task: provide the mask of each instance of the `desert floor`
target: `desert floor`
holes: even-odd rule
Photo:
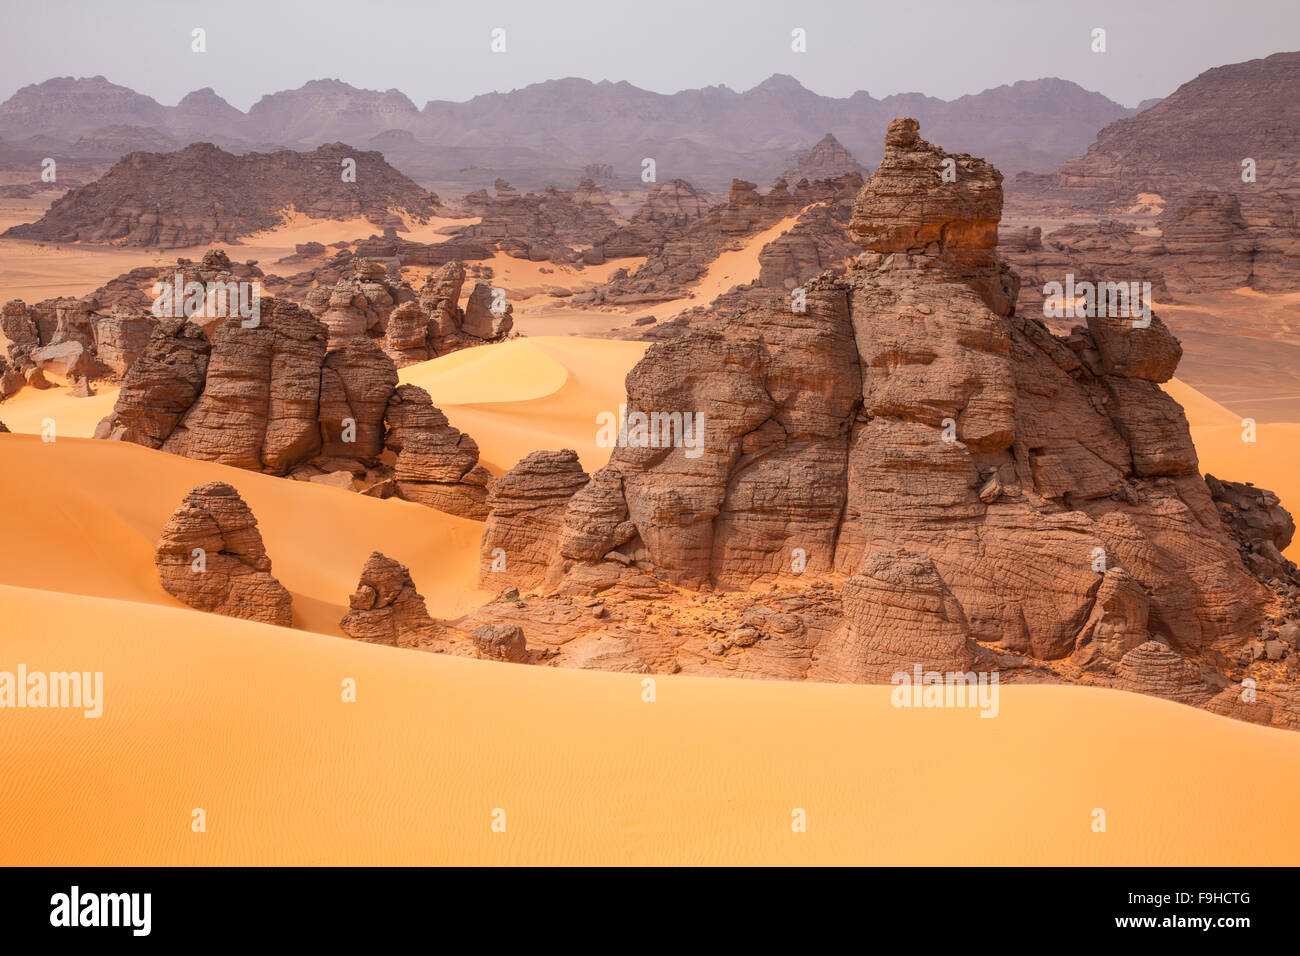
[[[488,599],[477,587],[479,524],[406,503],[251,473],[88,437],[116,398],[111,388],[83,400],[57,389],[23,391],[0,407],[0,418],[17,434],[1,435],[0,670],[103,672],[103,716],[62,709],[0,710],[5,785],[0,791],[0,864],[667,863],[1018,864],[1296,864],[1300,858],[1300,734],[1249,725],[1169,702],[1115,691],[1055,685],[1002,687],[996,720],[974,711],[891,707],[890,687],[653,677],[515,666],[361,644],[341,638],[338,626],[366,555],[376,548],[406,563],[435,617],[455,617]],[[498,475],[535,448],[574,448],[593,472],[610,454],[595,445],[595,416],[624,400],[623,380],[646,346],[570,334],[620,317],[560,309],[560,317],[515,307],[528,337],[448,356],[401,371],[479,443],[484,463]],[[161,590],[151,558],[158,531],[189,489],[213,478],[234,483],[258,517],[275,574],[294,595],[295,630],[193,612]],[[1177,380],[1167,388],[1187,409],[1205,472],[1274,489],[1294,510],[1300,502],[1300,419],[1261,421],[1255,443],[1242,442],[1241,413]],[[116,249],[13,258],[12,242],[0,241],[2,298],[84,292],[145,259]],[[730,286],[757,263],[740,257],[718,266]],[[1095,809],[1105,810],[1106,832],[1092,830]],[[207,830],[193,832],[193,810],[202,808]],[[7,284],[13,269],[26,276],[21,292]],[[356,702],[343,701],[344,682],[355,681]],[[806,814],[806,833],[791,829],[799,810]],[[552,280],[521,268],[518,281]]]

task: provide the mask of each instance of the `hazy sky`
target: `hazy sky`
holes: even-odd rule
[[[1209,67],[1300,48],[1300,0],[769,0],[508,0],[292,0],[5,0],[7,22],[0,43],[0,100],[30,83],[61,75],[103,76],[172,105],[189,91],[208,86],[242,110],[262,95],[328,76],[370,89],[400,88],[420,107],[429,99],[459,99],[565,76],[620,80],[661,92],[719,84],[744,91],[776,72],[792,74],[813,91],[841,97],[861,88],[876,96],[917,91],[948,99],[1018,80],[1052,76],[1069,79],[1131,107],[1144,98],[1163,96]],[[1107,53],[1092,53],[1090,34],[1095,26],[1107,29]],[[207,29],[207,53],[191,53],[191,29]],[[491,30],[506,29],[506,53],[491,52]],[[791,51],[791,30],[807,31],[807,53]]]

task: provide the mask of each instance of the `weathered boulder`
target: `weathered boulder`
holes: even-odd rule
[[[844,582],[842,596],[845,621],[843,639],[833,642],[813,673],[825,672],[830,679],[853,682],[887,682],[897,672],[910,674],[918,664],[924,672],[966,672],[971,669],[977,652],[962,607],[947,587],[932,559],[900,549],[868,555],[861,571]]]
[[[436,625],[428,613],[424,599],[417,591],[406,566],[376,551],[371,554],[363,567],[357,589],[350,599],[350,609],[339,625],[350,637],[367,642],[397,646],[415,646],[435,635]]]
[[[183,603],[200,610],[288,627],[291,623],[291,594],[271,575],[271,564],[251,510],[231,485],[217,481],[200,486],[192,490],[165,525],[155,551],[155,561],[163,588]]]
[[[135,362],[144,354],[158,320],[147,313],[134,311],[117,305],[109,314],[98,316],[94,324],[94,340],[96,356],[100,362],[117,375],[124,376]]]
[[[513,325],[513,305],[505,301],[504,290],[495,289],[488,282],[476,282],[467,301],[461,328],[464,333],[486,340],[499,338],[509,332]]]
[[[482,624],[471,633],[472,641],[479,658],[515,663],[527,663],[528,653],[523,630],[518,624],[504,623]]]
[[[441,410],[433,406],[427,392],[415,386],[403,385],[393,391],[388,403],[386,447],[397,453],[394,478],[399,497],[450,513],[479,520],[488,518],[487,496],[493,476],[478,463],[479,449],[473,438],[450,425]]]

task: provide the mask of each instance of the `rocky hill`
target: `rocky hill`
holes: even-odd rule
[[[1300,53],[1280,53],[1266,58],[1208,70],[1140,114],[1108,125],[1085,154],[1064,164],[1057,175],[1020,177],[1011,191],[1018,218],[1098,213],[1117,218],[1071,224],[1012,254],[1014,264],[1038,287],[1043,276],[1059,280],[1068,272],[1111,279],[1151,281],[1160,292],[1201,292],[1249,287],[1262,291],[1286,291],[1300,282]]]
[[[439,199],[391,167],[378,152],[357,150],[343,143],[331,143],[310,152],[283,151],[234,155],[206,142],[171,153],[132,153],[112,167],[102,178],[59,197],[39,221],[10,228],[4,235],[17,238],[175,248],[219,242],[236,243],[240,236],[278,226],[289,209],[316,218],[344,220],[363,217],[380,227],[401,226],[400,209],[419,221],[438,211]],[[343,181],[343,161],[355,161],[355,181]]]
[[[361,90],[334,79],[314,80],[297,89],[270,93],[243,114],[209,90],[199,90],[171,108],[103,78],[58,78],[25,87],[0,106],[0,135],[19,149],[25,146],[55,155],[105,126],[139,126],[184,143],[206,140],[239,151],[277,146],[312,149],[324,142],[341,141],[378,146],[398,168],[424,182],[468,182],[478,189],[501,177],[529,189],[585,178],[588,165],[608,171],[602,182],[630,186],[640,183],[643,158],[655,158],[660,180],[687,179],[706,189],[724,188],[737,175],[760,182],[774,181],[790,164],[791,157],[830,131],[850,150],[870,163],[880,159],[878,139],[865,134],[901,112],[916,115],[951,142],[988,156],[1010,170],[1052,170],[1084,149],[1099,129],[1133,111],[1071,83],[1054,79],[1026,81],[947,101],[914,93],[878,99],[861,90],[844,99],[817,95],[789,76],[776,75],[744,93],[718,86],[661,95],[623,82],[594,82],[573,78],[536,83],[508,93],[489,93],[463,102],[431,101],[418,109],[402,92]],[[109,141],[93,134],[85,143],[104,145]],[[843,173],[819,170],[809,180]]]
[[[1185,84],[1151,108],[1132,117],[1120,119],[1103,129],[1085,154],[1062,165],[1059,176],[1060,186],[1121,203],[1131,203],[1142,193],[1159,194],[1169,205],[1204,190],[1238,192],[1249,205],[1252,195],[1300,185],[1300,51],[1211,69]],[[1256,161],[1256,183],[1243,183],[1243,160]],[[1274,197],[1266,194],[1259,204],[1271,202]]]

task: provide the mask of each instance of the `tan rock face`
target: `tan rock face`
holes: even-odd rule
[[[388,449],[397,453],[394,479],[399,497],[462,516],[484,521],[488,515],[487,498],[493,476],[478,463],[479,449],[473,439],[450,425],[441,410],[433,406],[427,392],[415,386],[401,385],[392,392],[387,409],[388,431],[386,441]]]
[[[885,139],[885,155],[877,172],[867,181],[854,203],[852,227],[866,251],[884,253],[926,252],[960,260],[988,259],[995,249],[1002,202],[1002,175],[987,162],[964,154],[949,154],[920,138],[915,119],[896,119],[890,122]]]
[[[113,411],[97,428],[96,437],[128,441],[156,449],[161,447],[202,392],[205,383],[211,348],[209,340],[198,326],[182,318],[161,320],[154,329],[142,355],[128,371]]]
[[[321,433],[317,422],[321,389],[321,369],[326,347],[326,329],[307,311],[285,300],[262,298],[260,321],[255,327],[246,327],[240,318],[225,319],[211,331],[211,350],[203,392],[162,446],[164,451],[243,468],[284,474],[297,462],[313,456],[320,449]]]
[[[530,588],[541,584],[558,551],[558,540],[569,499],[590,480],[573,450],[533,452],[494,483],[488,498],[489,512],[481,541],[480,582],[483,587],[499,591],[508,586]]]
[[[94,341],[96,354],[100,362],[117,375],[124,377],[132,366],[144,353],[150,341],[157,319],[145,312],[139,312],[118,306],[107,315],[98,317],[94,325]]]
[[[350,610],[340,623],[341,628],[352,638],[368,642],[398,646],[415,646],[435,635],[436,627],[428,612],[423,598],[416,589],[407,567],[379,552],[372,552],[363,567],[357,589],[350,599]]]
[[[485,659],[514,663],[527,663],[528,655],[523,629],[518,625],[508,623],[483,624],[473,631],[472,640],[478,656]]]
[[[969,671],[977,654],[962,607],[947,587],[931,558],[900,550],[874,553],[865,560],[862,570],[844,582],[842,597],[845,622],[843,638],[832,643],[828,654],[812,670],[813,677],[824,671],[830,679],[855,682],[888,682],[893,674],[920,664],[923,671]]]
[[[306,310],[285,300],[264,296],[258,323],[246,327],[238,317],[214,324],[209,338],[198,325],[179,319],[160,321],[143,356],[133,364],[112,414],[99,425],[95,436],[137,442],[172,453],[248,469],[355,488],[352,477],[366,477],[362,491],[374,487],[378,496],[393,494],[455,514],[485,520],[491,474],[478,463],[478,449],[472,438],[451,427],[421,389],[399,385],[395,364],[375,340],[363,334],[342,336],[327,351],[328,329]],[[397,453],[395,467],[380,460],[387,449]]]
[[[513,306],[499,297],[490,284],[485,282],[477,282],[471,292],[466,304],[462,326],[462,331],[477,338],[487,340],[501,337],[511,330],[513,323]]]
[[[211,482],[192,490],[164,527],[154,556],[163,588],[180,601],[199,610],[284,626],[291,626],[291,594],[271,575],[271,563],[250,509],[232,486],[223,482]]]
[[[984,161],[948,153],[920,139],[913,120],[891,123],[883,162],[856,199],[854,225],[865,251],[845,277],[824,276],[807,283],[806,311],[755,308],[651,349],[628,377],[628,414],[691,413],[703,419],[702,445],[628,441],[569,503],[558,545],[565,581],[607,587],[639,572],[679,585],[737,587],[807,573],[845,575],[845,627],[821,639],[819,677],[856,680],[896,651],[962,662],[957,638],[1046,661],[1093,655],[1111,667],[1150,637],[1177,653],[1220,662],[1251,638],[1272,598],[1246,568],[1204,488],[1183,411],[1158,388],[1177,362],[1179,345],[1157,319],[1147,328],[1102,323],[1065,341],[1014,311],[1018,280],[995,256],[1002,176]],[[939,651],[916,646],[919,631],[948,636]],[[912,619],[922,605],[945,623],[923,630]],[[872,621],[868,648],[854,630],[853,621]],[[913,569],[903,580],[888,571],[894,564]]]

